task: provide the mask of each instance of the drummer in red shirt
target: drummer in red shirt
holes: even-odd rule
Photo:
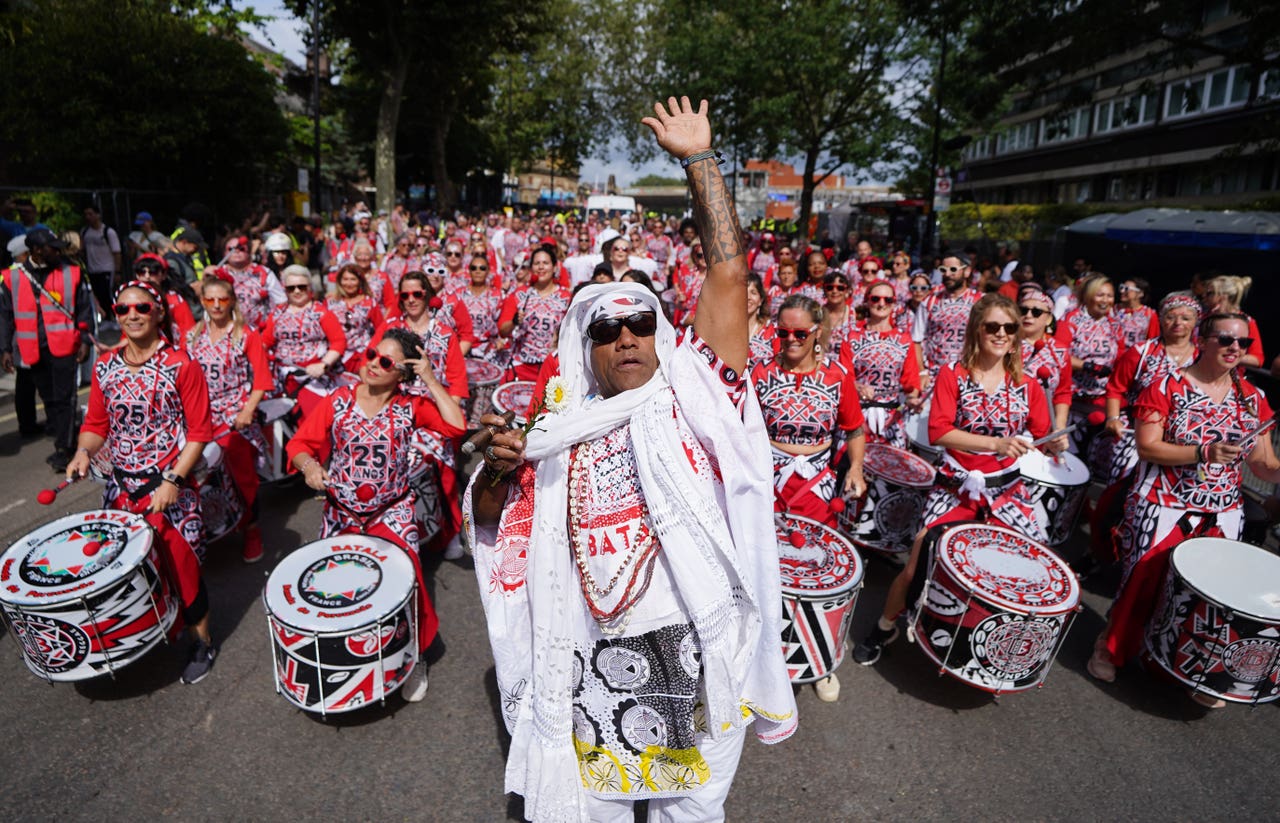
[[[924,528],[918,533],[905,566],[892,583],[879,622],[853,652],[857,663],[872,666],[880,657],[883,648],[899,635],[895,620],[905,608],[926,533],[936,526],[962,520],[990,520],[1018,530],[1035,540],[1045,541],[1017,466],[1018,458],[1027,453],[1033,440],[1049,433],[1050,413],[1045,394],[1037,380],[1023,373],[1019,338],[1020,313],[1014,303],[1001,295],[989,294],[979,299],[970,311],[959,361],[939,369],[930,405],[929,434],[932,443],[945,449],[943,461],[938,468],[938,483],[930,494],[923,517]],[[1066,448],[1065,436],[1046,444],[1046,449],[1055,453]]]
[[[286,450],[291,464],[303,475],[308,485],[326,495],[320,537],[356,532],[385,539],[405,550],[415,565],[420,613],[419,652],[424,652],[436,637],[439,622],[426,588],[419,558],[419,530],[410,480],[410,454],[415,433],[423,428],[448,439],[463,435],[465,423],[460,407],[436,377],[419,338],[403,328],[388,328],[380,342],[366,353],[367,360],[360,370],[361,383],[336,389],[302,422]],[[426,666],[417,666],[401,692],[410,703],[422,700],[427,690]],[[416,377],[427,387],[427,394],[410,394],[401,390],[401,384]]]
[[[198,490],[188,480],[212,434],[208,391],[202,368],[168,339],[168,318],[162,294],[151,284],[132,280],[117,292],[113,309],[126,339],[125,346],[103,355],[95,364],[87,410],[76,452],[67,469],[67,479],[86,476],[93,456],[106,445],[112,469],[104,490],[104,507],[145,514],[155,531],[163,571],[181,600],[184,620],[196,638],[181,680],[189,685],[200,681],[210,673],[217,651],[210,638],[208,594],[200,571],[203,527]]]
[[[869,438],[903,449],[907,448],[907,437],[899,408],[904,404],[915,413],[922,405],[919,353],[908,332],[897,329],[892,322],[896,298],[893,285],[888,280],[878,280],[867,287],[864,303],[868,314],[848,339],[842,364],[855,375],[860,400],[866,413]]]
[[[305,416],[324,392],[299,392],[304,384],[324,378],[340,363],[346,350],[346,337],[341,322],[320,303],[314,300],[310,273],[304,266],[288,266],[282,273],[288,302],[272,311],[262,334],[263,343],[272,358],[277,373],[276,386],[289,396],[298,398],[300,412]]]

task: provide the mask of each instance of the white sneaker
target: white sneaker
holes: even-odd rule
[[[454,537],[448,544],[443,555],[444,559],[449,560],[456,560],[461,558],[465,555],[465,551],[461,541],[461,534]]]
[[[411,703],[423,701],[428,690],[428,678],[427,667],[425,663],[419,662],[410,674],[401,690],[401,694],[406,701]]]
[[[840,684],[838,679],[835,674],[831,674],[826,677],[814,683],[815,692],[817,696],[821,701],[830,703],[837,702],[840,691]]]

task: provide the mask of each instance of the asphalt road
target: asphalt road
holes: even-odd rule
[[[431,576],[447,651],[431,670],[429,696],[417,705],[400,700],[324,720],[293,708],[274,692],[261,592],[266,574],[285,554],[316,536],[321,505],[300,485],[263,490],[264,563],[246,567],[234,542],[212,546],[205,571],[213,606],[212,629],[222,649],[212,676],[194,687],[179,683],[185,648],[159,648],[112,679],[49,686],[26,671],[11,636],[0,639],[0,791],[7,819],[398,819],[454,821],[521,819],[521,802],[502,793],[506,742],[474,576],[468,563],[442,563]],[[838,704],[821,704],[808,687],[799,690],[800,729],[792,739],[771,748],[749,741],[726,809],[730,820],[1185,820],[1274,819],[1280,804],[1277,705],[1202,710],[1181,691],[1131,665],[1113,686],[1095,683],[1083,668],[1115,578],[1087,581],[1085,605],[1043,690],[994,698],[938,674],[919,650],[899,639],[874,669],[847,662],[838,671],[844,687]],[[36,493],[57,480],[44,463],[49,442],[19,442],[10,409],[0,409],[0,547],[61,514],[97,507],[99,488],[86,482],[72,487],[50,508],[35,505]],[[894,571],[884,562],[871,562],[853,631],[860,638],[872,621]]]

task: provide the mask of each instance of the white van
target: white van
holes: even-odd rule
[[[590,195],[587,200],[586,207],[588,214],[592,211],[599,211],[603,217],[607,218],[615,216],[620,216],[637,210],[636,202],[634,197],[617,195]]]

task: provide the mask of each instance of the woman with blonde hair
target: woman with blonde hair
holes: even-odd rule
[[[905,566],[891,584],[879,622],[854,650],[854,659],[862,665],[873,665],[880,657],[883,647],[898,637],[896,619],[905,608],[908,590],[916,569],[926,533],[932,528],[951,522],[983,519],[1013,528],[1036,540],[1047,539],[1033,511],[1033,505],[1016,463],[1031,449],[1031,440],[1048,434],[1051,418],[1045,394],[1037,380],[1024,374],[1019,336],[1020,312],[1012,300],[997,294],[987,294],[974,303],[966,325],[963,346],[958,362],[940,367],[931,400],[928,431],[931,443],[944,449],[944,457],[922,519],[924,525],[915,538]],[[1061,438],[1044,446],[1055,452],[1061,445]]]
[[[1252,282],[1252,278],[1245,276],[1218,275],[1206,281],[1203,299],[1206,315],[1217,314],[1240,314],[1245,318],[1248,326],[1248,336],[1252,342],[1238,364],[1242,366],[1261,367],[1264,356],[1260,333],[1256,321],[1250,316],[1241,311],[1241,305],[1247,294]]]

